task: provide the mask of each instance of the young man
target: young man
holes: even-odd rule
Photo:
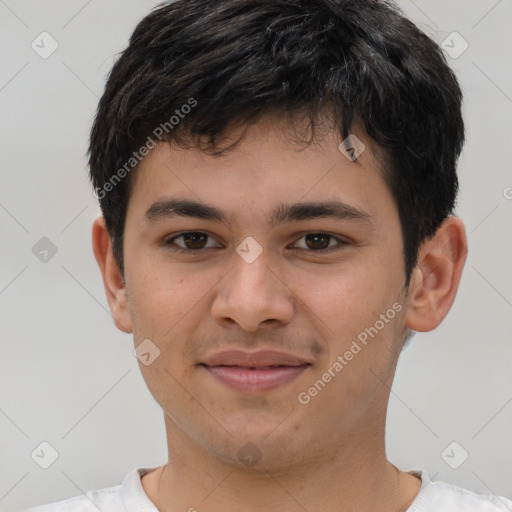
[[[438,46],[387,2],[374,0],[180,0],[160,7],[141,21],[111,73],[93,125],[90,148],[91,177],[104,214],[93,225],[93,246],[116,327],[133,335],[143,377],[164,412],[169,460],[163,467],[134,469],[119,486],[31,510],[35,511],[220,512],[243,511],[474,512],[512,510],[512,500],[482,495],[429,479],[425,471],[401,471],[386,459],[385,422],[390,389],[400,353],[409,332],[435,330],[454,302],[466,256],[464,224],[452,214],[457,191],[456,163],[464,140],[460,89]]]

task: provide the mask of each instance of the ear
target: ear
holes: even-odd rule
[[[111,240],[106,226],[104,217],[100,216],[94,221],[92,231],[92,238],[93,252],[101,272],[107,299],[116,327],[122,331],[128,333],[132,333],[132,324],[128,304],[125,282],[113,253],[112,248]]]
[[[430,331],[436,328],[446,316],[452,305],[456,295],[467,254],[467,242],[464,225],[460,219],[454,216],[450,216],[445,219],[432,238],[423,242],[419,248],[417,265],[412,274],[409,289],[409,305],[406,317],[406,325],[412,330],[422,332]]]

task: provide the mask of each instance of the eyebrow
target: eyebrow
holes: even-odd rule
[[[271,211],[267,218],[268,223],[273,227],[286,222],[326,218],[355,221],[374,226],[375,220],[370,214],[358,208],[339,201],[327,201],[323,202],[304,202],[289,204],[280,204]],[[204,203],[183,199],[170,199],[153,203],[145,213],[145,218],[152,223],[178,216],[223,222],[228,226],[232,224],[233,216],[229,216],[219,208]]]

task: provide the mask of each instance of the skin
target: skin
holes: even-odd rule
[[[125,227],[124,253],[125,273],[123,281],[102,216],[93,225],[93,249],[103,277],[107,298],[116,327],[134,336],[135,347],[148,337],[161,352],[149,366],[139,364],[147,385],[164,412],[168,446],[168,463],[141,478],[144,491],[160,511],[190,510],[221,512],[243,509],[249,511],[400,511],[417,496],[420,480],[395,468],[385,454],[385,421],[391,383],[407,330],[430,331],[440,324],[454,301],[467,253],[464,224],[457,217],[448,217],[431,240],[423,242],[408,291],[405,285],[403,247],[397,207],[379,172],[379,162],[368,139],[357,133],[367,148],[354,163],[339,152],[340,137],[332,130],[307,147],[291,140],[285,119],[267,116],[247,128],[245,140],[222,156],[211,156],[196,148],[184,149],[161,143],[145,157],[133,177]],[[213,354],[232,347],[252,351],[262,348],[280,350],[306,359],[312,364],[294,380],[274,390],[253,393],[233,390],[210,375],[199,363]],[[366,212],[374,220],[370,223],[346,219],[319,218],[287,222],[271,227],[266,214],[280,203],[338,200]],[[308,390],[365,329],[371,326],[396,303],[403,307],[308,404],[299,403],[298,394]],[[232,223],[176,216],[149,221],[144,213],[156,202],[172,197],[207,203],[225,211]],[[167,240],[189,229],[211,235],[202,241],[208,247],[193,254],[174,252]],[[250,235],[264,250],[254,262],[248,263],[237,254],[236,247]],[[257,462],[249,466],[236,453],[250,442]],[[321,232],[346,240],[344,245],[327,236],[318,242],[304,235]],[[184,247],[184,238],[173,239],[174,244]],[[232,128],[228,135],[239,135],[239,128]],[[330,253],[319,250],[327,245],[334,248]]]

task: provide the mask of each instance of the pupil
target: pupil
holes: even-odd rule
[[[328,247],[329,243],[329,236],[321,234],[313,234],[311,235],[307,235],[306,237],[306,241],[309,248],[314,249],[324,249]],[[313,244],[308,243],[308,241],[310,241],[313,240]],[[323,244],[322,242],[323,239]]]
[[[184,235],[184,241],[188,248],[195,249],[202,248],[204,244],[206,237],[206,235],[199,233],[189,233]]]

